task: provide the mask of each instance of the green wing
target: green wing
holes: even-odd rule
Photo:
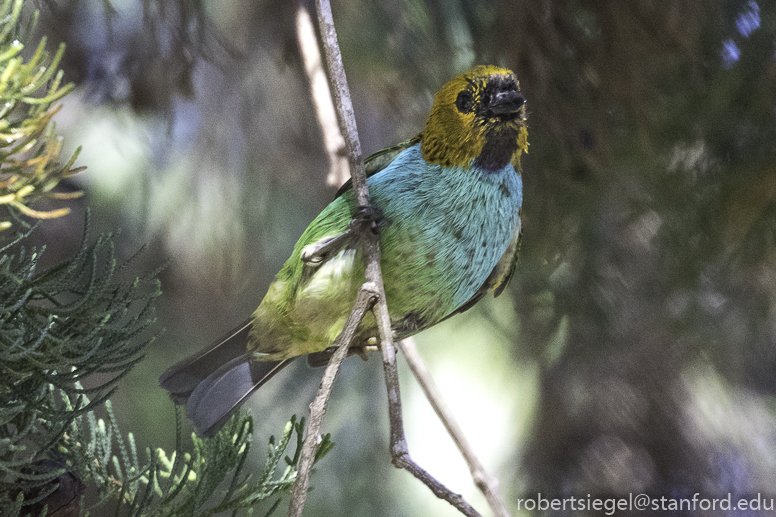
[[[377,152],[371,155],[364,161],[366,176],[368,178],[382,170],[386,167],[404,150],[421,141],[422,132],[411,139],[393,146]],[[349,178],[339,189],[335,195],[335,199],[339,197],[344,193],[352,189],[352,179]]]

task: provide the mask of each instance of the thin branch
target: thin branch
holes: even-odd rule
[[[387,347],[384,342],[382,347],[383,357],[383,362],[388,393],[390,430],[390,446],[393,463],[395,467],[405,469],[429,487],[436,496],[447,501],[467,517],[481,517],[479,513],[464,500],[459,494],[455,494],[440,483],[412,460],[409,454],[406,438],[404,433],[399,388],[398,372],[394,347]]]
[[[480,515],[458,495],[453,493],[437,481],[411,459],[408,449],[403,427],[398,375],[390,317],[385,299],[383,282],[380,270],[380,259],[379,240],[375,233],[363,242],[367,281],[376,285],[379,297],[372,310],[377,321],[382,353],[388,395],[392,461],[395,466],[409,471],[428,486],[439,497],[445,499],[467,516]],[[327,64],[334,87],[333,91],[344,131],[350,166],[353,173],[353,184],[359,206],[369,206],[368,193],[356,123],[338,43],[329,0],[317,0],[316,4],[319,26],[321,30]]]
[[[289,517],[301,517],[306,500],[310,473],[320,439],[320,431],[329,395],[341,362],[345,358],[356,329],[367,309],[371,307],[376,299],[384,299],[384,290],[379,271],[379,246],[376,250],[370,243],[379,242],[376,235],[364,225],[349,225],[348,232],[354,231],[363,247],[366,264],[366,282],[359,291],[355,306],[336,344],[338,348],[331,358],[324,374],[318,394],[310,407],[311,413],[297,469],[297,477],[292,492],[288,513]],[[333,24],[328,32],[321,22],[322,35],[327,51],[332,44],[335,50],[338,62],[337,66],[332,66],[330,52],[327,52],[327,62],[335,88],[334,97],[341,120],[347,120],[348,113],[352,122],[352,128],[345,124],[345,142],[349,164],[358,206],[369,207],[368,193],[365,174],[353,112]],[[310,30],[304,20],[309,14],[300,2],[297,18],[297,30]],[[379,285],[369,281],[374,275],[374,267],[369,267],[376,260]],[[309,75],[316,67],[306,66],[306,71],[313,87],[317,84],[316,79]],[[321,124],[322,131],[334,131],[341,135],[338,130]],[[306,36],[299,35],[300,43],[305,39],[305,45],[310,44]],[[324,259],[322,254],[320,257],[305,257],[305,260]],[[327,250],[339,243],[332,243],[323,247]],[[326,2],[330,17],[330,7]],[[343,101],[342,88],[345,92]]]
[[[443,399],[440,391],[427,369],[417,349],[414,339],[410,337],[399,342],[398,346],[407,360],[409,367],[427,398],[467,463],[475,484],[485,496],[492,510],[497,517],[511,517],[498,492],[498,480],[488,475]]]
[[[314,28],[309,11],[301,4],[297,10],[296,25],[298,42],[305,69],[310,85],[312,100],[323,141],[325,151],[329,161],[329,173],[327,177],[327,185],[338,187],[344,183],[350,175],[345,147],[345,142],[339,129],[336,112],[332,99],[331,91],[322,65],[321,56]]]
[[[478,513],[459,495],[452,492],[436,480],[414,462],[409,454],[403,427],[398,375],[390,318],[386,302],[380,266],[379,237],[375,225],[350,225],[356,231],[364,256],[366,282],[362,288],[368,285],[369,301],[374,303],[372,310],[376,319],[381,345],[388,396],[392,461],[395,466],[407,470],[429,487],[435,495],[449,502],[465,515],[472,517],[479,517]],[[359,212],[362,216],[371,214],[366,179],[358,133],[343,64],[339,48],[329,0],[316,0],[316,12],[336,105],[343,131],[354,191]],[[347,326],[338,340],[338,349],[329,362],[318,396],[311,406],[311,415],[304,444],[289,508],[289,517],[300,517],[306,500],[309,473],[320,436],[320,426],[328,397],[341,360],[346,356],[352,335]],[[360,321],[364,313],[358,315],[358,304],[347,321]]]
[[[368,192],[360,142],[353,108],[343,64],[340,52],[329,0],[315,0],[316,12],[327,64],[333,88],[332,93],[342,127],[346,150],[358,206],[369,206]],[[369,256],[365,259],[369,262]]]
[[[307,425],[306,434],[297,468],[297,477],[292,490],[288,516],[301,517],[309,485],[310,471],[314,463],[316,452],[321,439],[320,430],[330,394],[341,363],[347,355],[348,348],[363,317],[372,306],[378,295],[372,284],[366,281],[358,292],[355,305],[336,343],[337,348],[332,356],[326,369],[317,395],[310,407],[311,415]]]

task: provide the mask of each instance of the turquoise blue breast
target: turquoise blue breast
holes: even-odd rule
[[[486,171],[476,168],[446,167],[425,163],[418,144],[405,150],[387,167],[368,180],[370,196],[386,220],[381,235],[382,270],[385,280],[387,302],[393,318],[411,317],[418,330],[432,325],[468,301],[482,285],[506,250],[520,223],[519,212],[522,201],[522,179],[510,163],[500,170]]]

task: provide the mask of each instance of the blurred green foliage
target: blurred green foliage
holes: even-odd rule
[[[6,1],[0,9],[0,100],[6,101],[0,113],[0,138],[5,138],[7,151],[0,154],[0,201],[19,224],[15,233],[9,220],[0,224],[0,264],[0,514],[6,516],[87,515],[111,510],[115,515],[209,515],[255,509],[259,502],[274,498],[267,516],[280,505],[279,494],[289,491],[295,479],[304,425],[293,416],[277,444],[272,436],[262,470],[253,472],[248,461],[254,436],[252,418],[240,412],[213,439],[203,440],[191,434],[192,444],[183,443],[183,410],[176,410],[175,444],[172,455],[157,447],[138,447],[133,432],[123,435],[109,399],[159,336],[155,307],[161,294],[158,267],[144,276],[132,276],[131,270],[138,267],[139,253],[119,259],[115,235],[104,234],[92,240],[88,235],[90,217],[86,218],[85,233],[75,255],[64,259],[60,246],[70,231],[48,232],[50,221],[30,227],[18,214],[47,220],[69,213],[69,208],[47,211],[34,210],[26,204],[44,196],[66,199],[78,196],[50,192],[62,180],[72,175],[76,153],[64,167],[56,162],[63,144],[48,121],[58,109],[49,106],[73,90],[73,85],[60,87],[63,71],[55,72],[63,56],[64,45],[50,61],[46,54],[44,37],[28,61],[20,53],[31,36],[38,12],[27,13],[29,22],[24,30],[19,29],[25,16],[22,1]],[[317,462],[334,446],[327,435],[322,438],[316,457]],[[296,452],[292,458],[284,455],[294,436]],[[58,230],[72,228],[71,217]]]

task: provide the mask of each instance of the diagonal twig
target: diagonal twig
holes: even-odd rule
[[[470,517],[480,517],[478,513],[459,495],[452,492],[436,480],[414,462],[409,454],[403,427],[398,375],[392,329],[385,297],[380,265],[379,235],[374,231],[369,231],[367,225],[359,225],[355,228],[364,257],[366,282],[359,292],[359,303],[374,303],[372,309],[377,323],[381,346],[388,395],[390,428],[390,450],[393,464],[410,472],[430,488],[435,495],[448,501],[462,513]],[[370,204],[361,149],[352,104],[339,48],[329,0],[315,0],[316,12],[335,102],[342,127],[357,206],[368,211]],[[317,397],[311,406],[311,415],[298,467],[297,479],[295,483],[289,508],[289,517],[300,517],[305,504],[310,471],[320,437],[320,428],[328,397],[340,363],[345,356],[354,332],[364,313],[363,308],[357,305],[351,314],[344,330],[338,339],[338,348],[329,363]],[[298,22],[298,26],[302,31],[307,24]],[[304,19],[306,15],[300,14],[297,19]],[[306,71],[314,68],[306,65]]]
[[[321,439],[321,426],[327,403],[339,366],[345,357],[358,325],[366,312],[383,291],[381,280],[379,290],[375,284],[370,282],[367,274],[367,281],[359,291],[355,305],[342,332],[338,338],[336,351],[332,356],[326,369],[317,395],[310,407],[311,413],[306,430],[306,434],[297,468],[297,478],[293,487],[288,512],[289,517],[301,517],[306,500],[310,473],[313,465],[316,451]],[[320,82],[314,76],[321,72],[319,52],[310,50],[312,24],[308,10],[300,3],[297,14],[297,29],[306,71],[310,77],[311,89],[320,88]],[[354,148],[352,140],[347,142],[348,164],[352,173],[354,188],[359,206],[368,206],[368,195],[364,170],[361,158],[360,142],[356,139]],[[339,243],[331,242],[309,256],[305,260],[323,260],[330,247],[336,247]],[[329,123],[320,114],[326,112],[326,108],[321,109],[317,107],[316,111],[322,131],[335,131],[342,137],[337,127],[331,128]],[[370,233],[360,226],[352,230],[356,239],[363,243],[368,242]],[[342,114],[342,101],[335,90],[335,99]],[[348,96],[347,103],[352,118],[352,105]],[[328,138],[326,142],[336,142],[338,138]],[[365,261],[369,259],[365,248]],[[334,34],[334,45],[336,45],[336,34]],[[332,169],[336,166],[332,160]],[[315,41],[314,33],[311,41]],[[317,56],[318,64],[314,63]],[[325,93],[319,99],[329,94]]]
[[[497,517],[509,517],[510,515],[498,492],[498,480],[488,475],[443,399],[438,387],[426,368],[424,363],[417,350],[414,339],[410,337],[398,342],[398,346],[407,361],[409,367],[440,420],[443,424],[467,463],[475,484],[485,496],[491,509]]]
[[[382,346],[384,368],[388,393],[390,430],[390,450],[394,466],[408,471],[429,487],[436,496],[447,501],[468,517],[480,517],[479,513],[464,500],[459,494],[455,494],[440,483],[411,459],[404,432],[399,387],[398,371],[394,347],[386,345],[384,340]]]
[[[300,5],[297,11],[296,20],[298,41],[305,68],[306,75],[309,79],[312,100],[323,141],[325,151],[329,160],[329,173],[327,177],[327,185],[338,187],[345,182],[350,175],[345,149],[345,142],[339,129],[337,116],[323,66],[317,39],[309,11]]]
[[[316,452],[321,439],[320,431],[329,396],[341,363],[347,355],[348,348],[363,317],[372,306],[378,295],[372,283],[366,282],[358,292],[354,308],[346,322],[345,326],[336,343],[337,348],[325,370],[317,396],[310,406],[310,418],[307,426],[305,439],[297,466],[297,476],[292,491],[289,509],[288,517],[297,517],[301,516],[304,506],[309,485],[310,472],[314,463]]]

